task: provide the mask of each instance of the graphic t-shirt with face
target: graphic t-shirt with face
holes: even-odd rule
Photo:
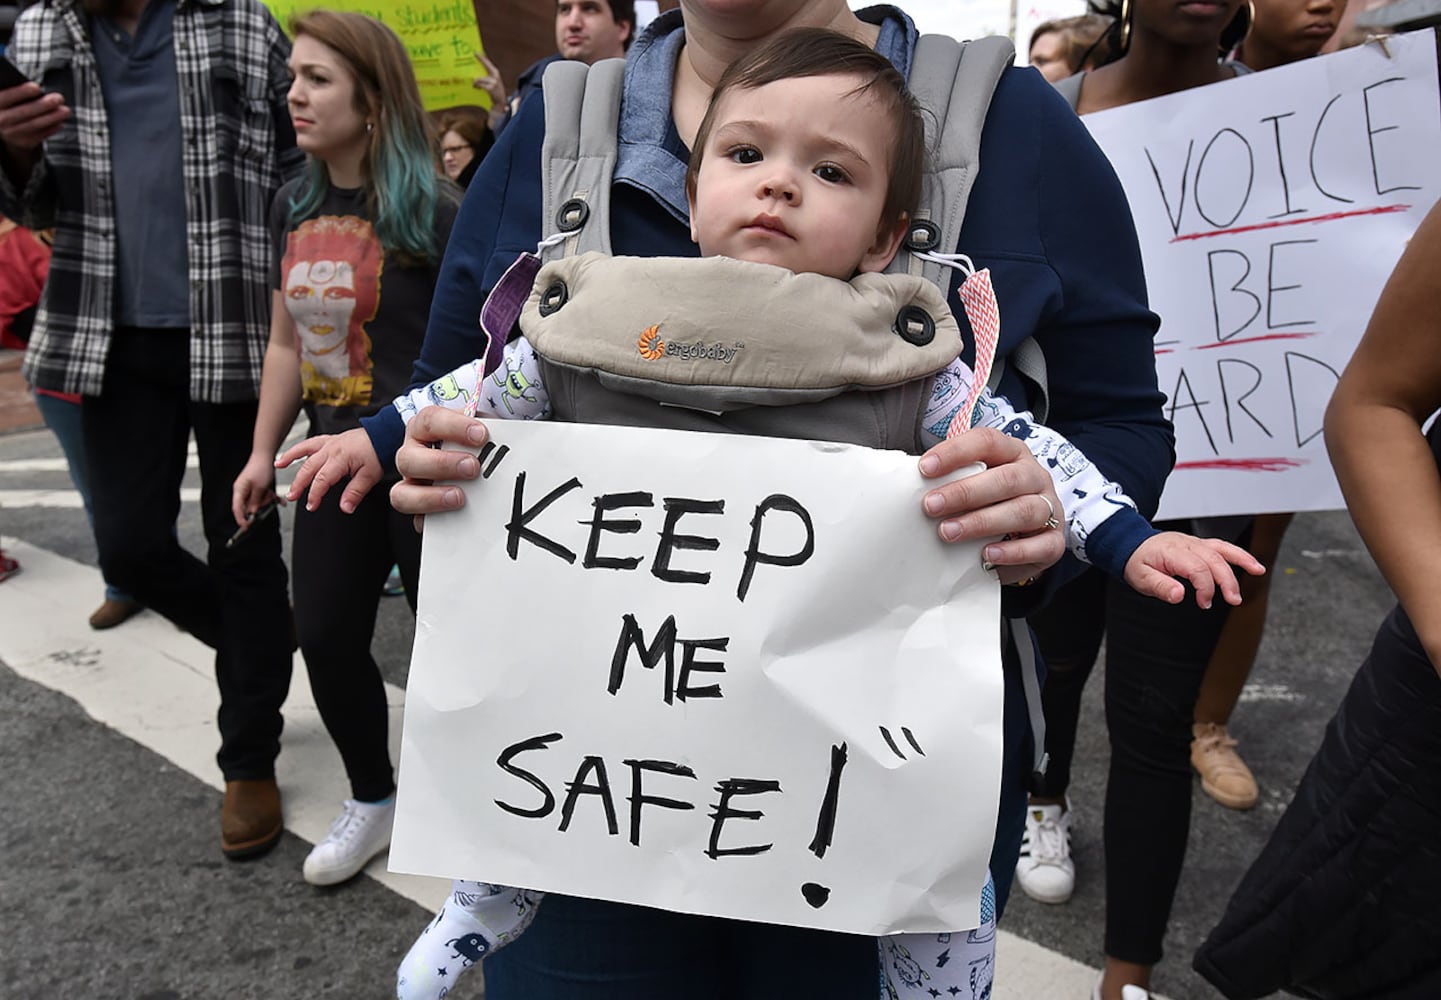
[[[433,259],[417,265],[403,262],[397,254],[385,252],[370,220],[364,191],[332,188],[316,211],[300,222],[290,222],[290,204],[303,182],[293,182],[280,189],[272,206],[270,224],[277,264],[273,283],[295,323],[304,399],[313,434],[336,433],[358,426],[359,418],[375,412],[406,387],[423,339],[440,261],[458,206],[458,191],[444,187],[435,212],[436,253]]]

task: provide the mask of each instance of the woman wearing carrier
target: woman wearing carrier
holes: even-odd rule
[[[1151,343],[1156,320],[1147,307],[1134,231],[1114,174],[1083,128],[1036,74],[1007,69],[986,112],[979,171],[960,233],[960,248],[992,273],[1003,321],[999,355],[1008,356],[1022,339],[1034,336],[1050,366],[1051,423],[1075,442],[1149,514],[1172,461],[1170,429],[1160,414]],[[874,1000],[880,976],[872,938],[677,914],[639,907],[552,895],[527,932],[486,964],[487,994],[493,998],[776,997]],[[827,27],[860,40],[912,75],[917,36],[909,19],[889,6],[856,14],[841,0],[685,0],[680,10],[662,15],[631,49],[619,124],[620,153],[610,191],[612,251],[629,256],[692,256],[685,183],[687,159],[714,85],[730,62],[789,27]],[[484,352],[475,320],[485,295],[521,251],[532,251],[553,225],[542,217],[539,160],[545,125],[543,100],[528,101],[481,167],[447,256],[416,378],[422,385]],[[981,428],[934,447],[920,462],[923,474],[937,479],[974,460],[986,461],[986,473],[932,491],[926,505],[944,541],[1014,535],[987,547],[986,557],[1008,585],[1003,595],[1006,615],[1025,616],[1048,594],[1064,537],[1047,526],[1050,476],[1017,439]],[[426,447],[442,439],[475,444],[486,440],[483,423],[432,406],[403,426],[398,414],[383,412],[364,422],[366,433],[296,451],[315,454],[291,490],[296,496],[342,489],[342,509],[365,491],[340,484],[357,469],[379,476],[405,440],[398,462],[407,479],[391,493],[397,507],[421,515],[455,508],[461,491],[427,485],[427,480],[473,478],[473,458]],[[1014,867],[1023,815],[1025,779],[1031,769],[1019,659],[1007,653],[1006,754],[992,870],[1004,878]],[[1027,384],[1009,370],[1000,389],[1015,400],[1028,400]],[[956,293],[959,275],[946,292],[968,343],[970,330]],[[1066,193],[1079,183],[1093,194],[1087,206],[1068,205]]]

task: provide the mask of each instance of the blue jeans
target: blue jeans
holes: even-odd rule
[[[85,466],[80,404],[36,392],[35,401],[46,426],[54,433],[62,448],[72,483],[80,496],[93,534],[94,526],[91,498]],[[107,580],[105,584],[105,599],[127,601],[133,598]]]
[[[775,1000],[875,1000],[881,986],[876,938],[666,912],[644,907],[548,894],[529,929],[511,944],[484,961],[487,1000]]]

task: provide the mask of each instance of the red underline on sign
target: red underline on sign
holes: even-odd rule
[[[1179,462],[1175,464],[1175,470],[1198,470],[1202,469],[1254,471],[1283,471],[1305,465],[1307,461],[1284,458],[1257,458],[1255,459],[1217,459],[1201,461]]]
[[[1205,232],[1180,235],[1173,237],[1171,243],[1229,235],[1303,224],[1320,223],[1355,217],[1396,213],[1409,210],[1412,206],[1408,204],[1391,205],[1333,213],[1305,218],[1273,221],[1238,227]]]
[[[1202,350],[1252,343],[1275,340],[1296,339],[1302,339],[1317,335],[1313,332],[1277,333],[1247,338],[1240,338],[1197,346],[1193,349]]]

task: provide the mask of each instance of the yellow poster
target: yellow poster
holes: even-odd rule
[[[481,69],[475,55],[482,51],[479,30],[471,0],[327,0],[326,9],[356,12],[376,18],[396,32],[409,52],[426,110],[435,110],[461,105],[490,106],[489,96],[471,84]],[[286,31],[292,16],[318,7],[312,0],[262,0]]]

